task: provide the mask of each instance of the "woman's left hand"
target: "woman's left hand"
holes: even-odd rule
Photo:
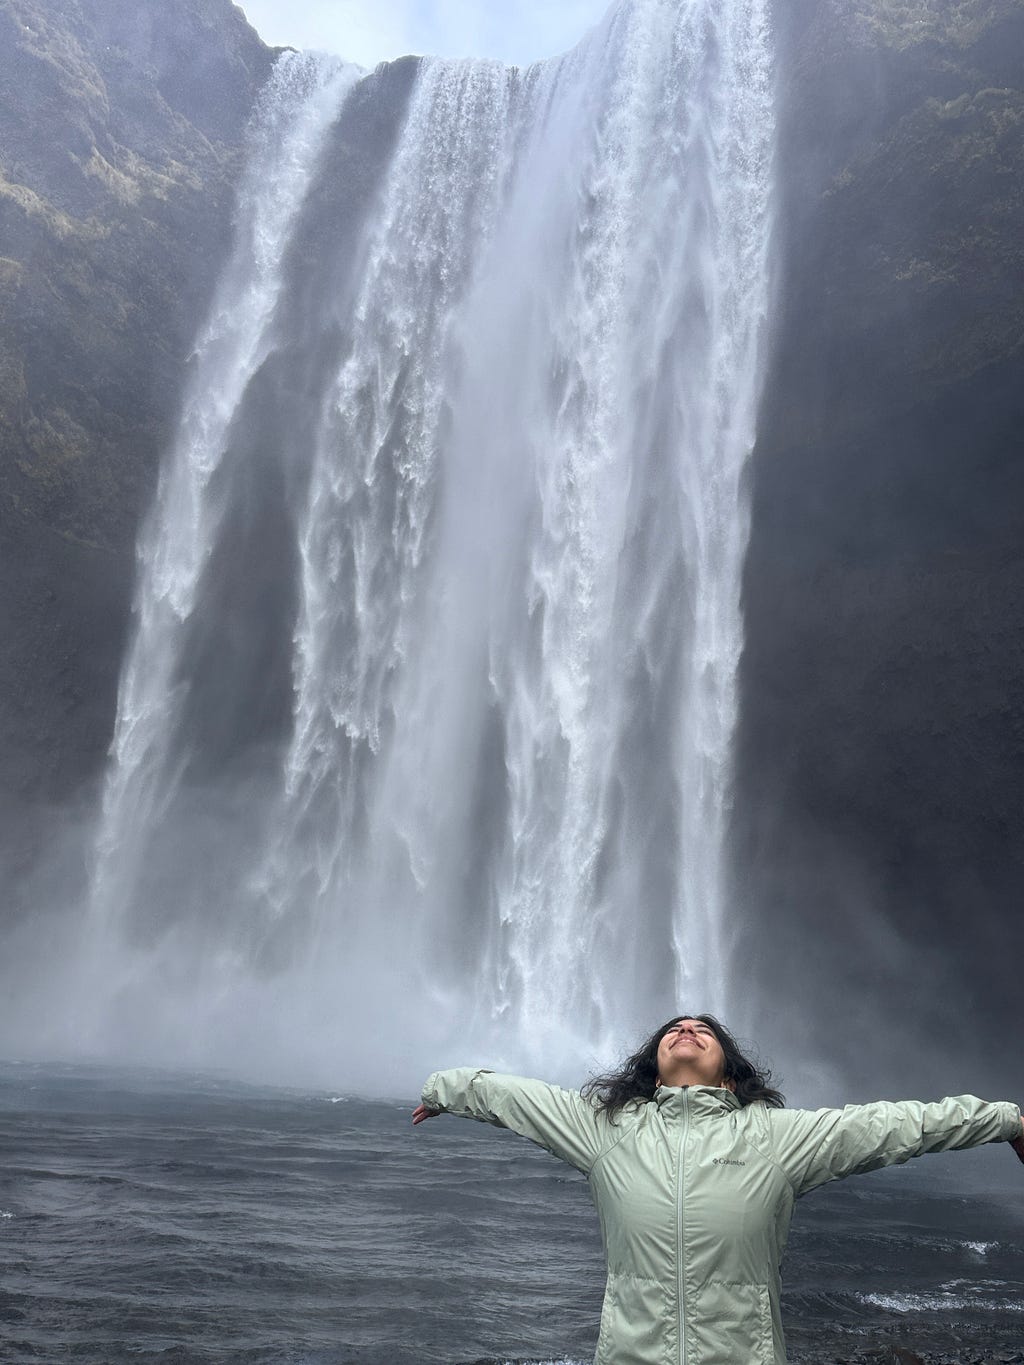
[[[1024,1116],[1021,1120],[1022,1130],[1021,1134],[1011,1141],[1010,1145],[1016,1153],[1019,1159],[1024,1163]]]
[[[414,1126],[430,1118],[438,1116],[443,1111],[429,1108],[421,1103],[413,1110],[412,1117],[412,1122]],[[1024,1142],[1024,1135],[1022,1135],[1022,1142]]]

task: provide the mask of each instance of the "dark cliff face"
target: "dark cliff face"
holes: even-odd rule
[[[943,6],[875,0],[789,0],[779,10],[782,45],[781,240],[784,261],[770,375],[752,472],[753,528],[744,586],[746,630],[737,785],[738,895],[752,914],[748,947],[767,1000],[780,977],[805,983],[788,1013],[797,1039],[840,979],[853,988],[835,1007],[847,1023],[878,1012],[912,1040],[953,1006],[1004,1018],[1013,1011],[1024,928],[1018,908],[1024,876],[1024,634],[1020,627],[1024,580],[1024,291],[1024,9],[1014,0]]]
[[[273,57],[231,4],[121,4],[113,0],[83,0],[56,8],[39,0],[8,0],[0,11],[3,153],[0,223],[4,245],[2,293],[5,320],[0,404],[4,453],[0,471],[3,500],[45,527],[90,545],[118,552],[133,542],[139,500],[151,478],[156,449],[179,396],[181,370],[229,237],[231,199],[242,133],[256,91],[269,72]]]
[[[131,0],[5,0],[0,7],[0,593],[0,841],[7,859],[28,858],[27,833],[36,804],[65,800],[99,771],[110,736],[118,663],[128,623],[136,527],[177,409],[187,356],[229,239],[232,196],[245,120],[275,58],[228,0]]]

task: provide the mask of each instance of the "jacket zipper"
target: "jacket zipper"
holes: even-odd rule
[[[679,1365],[686,1365],[685,1317],[684,1312],[684,1255],[685,1233],[683,1187],[685,1141],[688,1133],[688,1086],[683,1086],[682,1091],[683,1114],[678,1147],[677,1180],[677,1290],[678,1354]]]

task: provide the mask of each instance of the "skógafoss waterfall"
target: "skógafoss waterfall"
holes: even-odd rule
[[[741,476],[754,439],[769,289],[773,96],[768,4],[755,0],[623,0],[573,52],[520,71],[484,61],[399,62],[370,77],[325,57],[283,55],[253,121],[233,250],[197,349],[181,421],[140,546],[135,635],[127,656],[95,858],[88,933],[97,1033],[130,1027],[158,1054],[226,1060],[320,1056],[354,1084],[386,1084],[431,1062],[480,1059],[577,1071],[683,1001],[713,1008],[729,1003],[725,857],[746,519]]]

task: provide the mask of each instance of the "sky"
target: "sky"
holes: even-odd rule
[[[560,53],[575,45],[587,30],[596,24],[610,5],[610,0],[302,0],[242,0],[241,8],[266,43],[329,51],[365,67],[409,53],[449,56],[484,56],[519,65]]]

